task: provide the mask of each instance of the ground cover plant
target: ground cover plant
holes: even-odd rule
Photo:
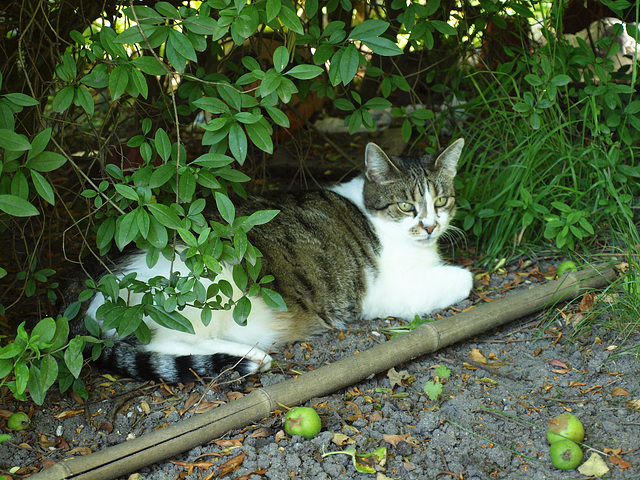
[[[232,308],[237,322],[244,323],[251,307],[245,296],[225,305],[216,296],[231,289],[223,280],[211,291],[202,289],[200,278],[218,273],[221,261],[235,264],[234,281],[250,295],[261,295],[273,308],[285,308],[280,296],[269,288],[270,278],[260,276],[260,254],[246,240],[246,230],[272,219],[276,212],[264,211],[236,218],[235,207],[279,143],[295,142],[314,112],[341,116],[349,133],[377,129],[374,112],[387,110],[410,148],[435,150],[453,137],[464,136],[467,144],[458,186],[459,222],[478,267],[492,268],[505,259],[545,251],[592,263],[597,252],[614,253],[629,265],[621,302],[612,303],[623,331],[631,333],[638,323],[626,321],[640,303],[635,289],[637,240],[633,202],[638,195],[639,169],[636,158],[640,124],[636,53],[628,67],[621,68],[613,61],[621,46],[610,36],[591,43],[568,40],[562,15],[572,6],[562,1],[542,2],[396,1],[366,3],[272,0],[253,2],[210,0],[203,2],[107,2],[105,7],[81,0],[32,5],[12,1],[0,8],[0,21],[7,26],[0,45],[8,61],[0,69],[0,223],[4,248],[0,273],[5,288],[1,300],[0,387],[5,395],[42,404],[52,386],[87,397],[82,375],[84,363],[103,348],[96,323],[89,322],[90,336],[72,337],[68,330],[83,301],[99,290],[109,301],[103,312],[107,326],[144,340],[150,334],[141,319],[146,314],[162,325],[185,331],[191,327],[179,311],[186,304],[199,305],[206,324],[216,308]],[[88,257],[96,258],[132,245],[148,249],[148,264],[173,254],[177,240],[187,243],[191,272],[185,276],[145,283],[112,275],[87,284],[77,300],[58,316],[65,278]],[[612,15],[637,21],[638,8],[625,0],[600,2]],[[117,300],[120,288],[146,293],[143,305],[127,307]],[[215,205],[225,222],[206,224],[201,214],[206,204]],[[616,27],[615,34],[639,37],[632,23]],[[196,117],[202,130],[193,132]]]

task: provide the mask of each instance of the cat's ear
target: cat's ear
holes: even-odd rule
[[[383,184],[393,181],[396,172],[398,172],[398,169],[384,151],[377,145],[373,143],[368,143],[365,152],[365,175],[368,180],[374,183]]]
[[[455,176],[457,171],[457,166],[464,144],[464,139],[460,138],[454,142],[439,155],[435,162],[436,167],[441,168],[449,172],[451,176]]]

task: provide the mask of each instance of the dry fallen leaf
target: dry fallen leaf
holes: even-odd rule
[[[549,362],[549,364],[553,366],[558,367],[565,369],[566,369],[570,368],[563,362],[559,360],[555,359]]]
[[[229,460],[220,466],[218,473],[218,477],[222,477],[238,469],[242,464],[247,454],[248,453],[244,452],[239,455]]]
[[[376,411],[370,415],[368,419],[370,423],[381,421],[383,417],[382,413],[380,411]],[[640,407],[640,406],[638,407],[639,409]]]
[[[354,444],[355,442],[353,439],[346,435],[341,433],[334,433],[333,435],[332,442],[338,446],[342,446],[350,444]]]
[[[617,465],[620,469],[625,470],[626,470],[632,466],[631,463],[628,462],[619,457],[615,456],[611,456],[610,455],[609,460],[612,464]]]
[[[411,377],[407,370],[402,370],[399,372],[394,369],[396,368],[391,368],[387,373],[387,377],[388,377],[392,388],[397,385],[402,385],[403,381]]]
[[[634,409],[639,410],[640,410],[640,398],[633,400],[626,403],[627,406]]]
[[[388,434],[390,435],[384,435],[382,436],[383,440],[389,443],[395,447],[397,447],[398,443],[402,442],[407,440],[410,435],[411,434],[398,435],[394,435]]]
[[[599,454],[594,452],[587,461],[582,464],[578,469],[578,470],[582,475],[600,477],[606,474],[610,469],[606,464],[604,460]]]
[[[241,392],[237,392],[234,391],[227,393],[227,397],[230,401],[234,401],[244,396],[243,395]]]
[[[261,476],[266,474],[267,470],[265,469],[261,469],[238,477],[234,480],[248,480],[254,475],[259,475]]]
[[[578,308],[579,312],[586,312],[590,310],[594,303],[596,297],[594,293],[590,292],[587,292],[583,297],[580,303]]]
[[[78,410],[66,410],[55,415],[54,416],[55,419],[63,419],[72,417],[84,414],[84,409],[80,409]]]
[[[632,394],[623,388],[619,387],[614,387],[612,390],[611,394],[615,396],[623,396],[630,395]]]
[[[214,409],[221,405],[222,405],[226,402],[218,401],[219,400],[212,401],[208,400],[204,400],[195,408],[194,413],[198,414],[205,413]]]
[[[252,438],[265,438],[271,435],[273,432],[270,428],[260,427],[252,432],[250,436]]]
[[[476,348],[472,348],[469,355],[471,360],[482,364],[487,364],[487,360],[481,352],[477,349]]]
[[[215,440],[212,442],[223,448],[231,447],[235,447],[242,446],[242,441],[243,443],[244,438],[237,438],[235,439],[227,439]]]

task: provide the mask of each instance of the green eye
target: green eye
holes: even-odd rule
[[[406,202],[401,202],[397,203],[398,208],[403,212],[408,213],[413,212],[415,209],[414,205],[410,203]]]
[[[448,197],[440,197],[435,200],[434,204],[436,208],[442,207],[446,205],[448,201]]]

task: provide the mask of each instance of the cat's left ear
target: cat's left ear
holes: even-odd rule
[[[443,151],[438,157],[435,162],[435,165],[440,168],[447,170],[452,176],[455,176],[457,171],[457,166],[464,144],[464,138],[459,138]]]
[[[368,143],[365,152],[365,175],[368,180],[374,183],[383,184],[393,181],[395,172],[397,172],[398,168],[381,148],[377,145],[373,143]]]

